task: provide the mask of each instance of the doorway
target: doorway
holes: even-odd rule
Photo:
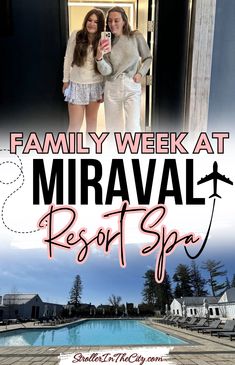
[[[38,319],[39,317],[39,306],[35,306],[33,305],[31,309],[31,318]]]

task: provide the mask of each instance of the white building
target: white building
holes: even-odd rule
[[[220,317],[228,318],[231,319],[235,319],[235,288],[229,288],[231,289],[227,289],[220,298],[218,302],[219,309],[220,313]],[[213,311],[213,316],[215,308],[213,307],[212,306],[211,311]]]
[[[211,296],[207,296],[209,297],[187,297],[175,298],[172,302],[170,306],[170,310],[173,315],[185,316],[190,317],[194,316],[195,317],[206,317],[208,312],[209,311],[211,306],[216,306],[218,302],[218,298]],[[217,312],[217,317],[219,316],[219,312]]]
[[[58,315],[62,311],[63,307],[62,305],[51,303],[46,303],[42,301],[38,294],[4,294],[2,304],[1,310],[2,309],[2,319],[9,319],[18,318],[23,320],[30,319],[37,319],[41,317],[49,317]]]

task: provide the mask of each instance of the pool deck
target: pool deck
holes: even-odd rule
[[[214,336],[199,334],[196,331],[192,332],[188,330],[173,327],[158,323],[151,319],[146,319],[144,323],[158,329],[186,340],[190,342],[190,344],[186,346],[182,345],[174,347],[170,354],[169,360],[175,365],[235,365],[235,341],[230,341],[229,338],[218,338]],[[58,356],[61,354],[89,351],[93,352],[104,349],[104,347],[70,347],[66,346],[56,347],[20,347],[0,347],[0,365],[40,365],[44,364],[51,365],[55,365],[59,363]],[[26,323],[24,327],[31,328],[55,328],[55,326],[34,326],[33,323]],[[127,347],[118,347],[118,352],[125,352],[126,349],[134,350],[136,346],[129,346]],[[8,330],[19,328],[23,326],[15,324],[7,326]],[[156,346],[149,346],[149,357],[156,347]],[[1,332],[6,330],[5,325],[0,328],[0,332]],[[112,349],[115,347],[107,347],[106,348]],[[139,350],[141,346],[137,346]]]

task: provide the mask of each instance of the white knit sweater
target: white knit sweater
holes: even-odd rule
[[[74,31],[71,35],[69,39],[64,60],[64,71],[63,82],[67,82],[71,81],[76,83],[85,84],[90,84],[99,83],[103,81],[103,76],[95,71],[95,62],[93,54],[93,50],[92,46],[89,46],[87,52],[87,57],[84,65],[79,67],[75,65],[72,66],[74,50],[76,43],[76,37],[77,31]]]

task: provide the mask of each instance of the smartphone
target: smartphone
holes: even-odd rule
[[[108,53],[111,52],[111,32],[106,31],[102,31],[104,32],[101,32],[101,40],[108,40],[108,48],[105,52],[104,50],[104,53]]]

